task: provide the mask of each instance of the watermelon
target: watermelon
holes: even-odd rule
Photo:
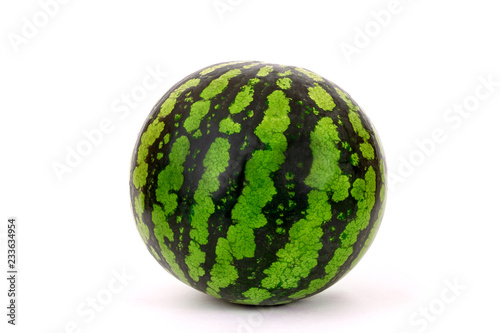
[[[319,293],[341,279],[359,260],[371,244],[378,229],[384,212],[386,175],[383,151],[374,127],[363,111],[347,93],[324,77],[302,68],[250,61],[217,64],[195,72],[174,85],[158,102],[143,125],[133,153],[130,180],[132,206],[137,228],[149,251],[164,268],[182,282],[202,292],[233,303],[256,305],[284,304]]]

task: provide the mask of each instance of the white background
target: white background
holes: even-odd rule
[[[498,332],[499,293],[498,282],[499,186],[500,56],[498,8],[492,0],[458,1],[401,0],[390,18],[378,24],[373,13],[393,8],[390,0],[362,1],[220,0],[230,8],[218,13],[215,0],[175,1],[157,0],[61,1],[47,20],[39,1],[3,1],[0,6],[1,170],[0,209],[1,271],[6,272],[6,221],[9,216],[18,217],[19,269],[18,327],[6,325],[7,286],[5,277],[0,284],[1,331],[16,332],[347,332]],[[341,281],[319,295],[288,305],[267,309],[230,305],[198,292],[169,276],[149,254],[134,226],[129,200],[129,163],[138,132],[156,101],[177,81],[204,66],[230,60],[258,60],[305,67],[330,79],[352,95],[377,127],[385,149],[391,180],[386,214],[376,240],[360,264]],[[65,163],[69,149],[75,149],[86,140],[84,132],[94,130],[107,118],[113,125],[91,152],[58,179],[53,163]],[[124,107],[123,97],[139,90],[150,70],[160,70],[159,84],[131,107]],[[93,311],[88,302],[96,296],[107,304]],[[124,272],[130,279],[121,283],[113,277]],[[439,142],[429,143],[435,132],[442,133]],[[496,83],[489,87],[480,82],[488,79]],[[363,38],[360,31],[368,29],[370,36]],[[454,106],[465,109],[460,116]],[[343,52],[350,44],[351,55]],[[39,25],[29,30],[29,22]],[[426,142],[422,149],[416,142]]]

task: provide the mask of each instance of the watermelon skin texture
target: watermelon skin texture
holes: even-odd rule
[[[172,87],[155,106],[142,128],[132,158],[130,185],[132,206],[137,228],[149,251],[164,268],[181,281],[200,291],[233,303],[260,305],[284,304],[319,293],[337,282],[359,261],[371,244],[379,227],[384,212],[386,172],[383,151],[375,129],[363,111],[350,96],[335,84],[316,74],[302,68],[251,61],[216,64],[193,73]]]

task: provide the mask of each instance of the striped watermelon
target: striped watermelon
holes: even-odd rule
[[[143,127],[136,145],[132,161],[130,187],[133,210],[137,227],[149,251],[166,270],[183,282],[202,292],[235,303],[258,305],[283,304],[321,292],[343,277],[360,259],[372,242],[382,218],[385,204],[385,171],[383,151],[373,126],[357,104],[340,88],[326,79],[305,69],[257,62],[233,62],[214,65],[190,75],[171,88],[154,108]]]

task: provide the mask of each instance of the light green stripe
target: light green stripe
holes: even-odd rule
[[[367,130],[363,126],[361,120],[359,111],[360,111],[359,107],[350,99],[348,95],[339,88],[335,88],[336,91],[341,98],[347,105],[349,109],[348,117],[350,122],[353,127],[354,131],[364,140],[364,143],[360,144],[360,150],[363,157],[369,160],[373,160],[375,156],[374,155],[374,149],[372,145],[367,141],[370,139],[370,135]]]
[[[297,287],[299,280],[308,276],[310,272],[317,264],[318,251],[322,248],[322,244],[320,240],[323,233],[321,227],[323,223],[331,219],[331,207],[328,201],[328,196],[324,191],[312,190],[308,195],[308,208],[306,213],[306,217],[293,224],[289,234],[289,243],[277,252],[277,260],[268,268],[263,272],[268,276],[263,279],[261,285],[267,289],[272,289],[277,287],[286,289]]]
[[[136,198],[135,196],[134,204],[136,213],[138,217],[137,220],[137,227],[140,234],[145,243],[149,242],[150,234],[148,226],[143,222],[143,220],[142,215],[144,211],[144,205],[145,195],[142,191]]]
[[[320,76],[310,71],[303,68],[297,67],[294,69],[304,74],[310,78],[316,81],[317,81],[321,82],[325,80]]]
[[[264,77],[268,75],[272,72],[273,68],[274,67],[267,65],[269,66],[262,67],[256,75],[262,77]]]
[[[166,237],[171,243],[174,239],[174,234],[169,225],[168,220],[169,215],[160,205],[154,204],[153,209],[151,215],[151,219],[155,225],[154,232],[160,245],[164,242],[164,237]]]
[[[357,153],[353,153],[351,156],[350,160],[352,165],[354,166],[358,166],[359,162],[359,157]]]
[[[381,203],[380,209],[378,213],[377,219],[372,228],[368,237],[365,242],[361,251],[357,258],[355,259],[351,265],[351,270],[355,266],[364,255],[373,242],[376,235],[380,226],[384,214],[386,203],[386,178],[385,163],[383,157],[381,157],[379,162],[380,174],[381,179],[382,183],[381,188],[379,194],[379,199]],[[378,139],[377,133],[375,132],[377,139]]]
[[[370,165],[364,179],[357,179],[354,183],[351,194],[357,201],[357,206],[356,217],[347,225],[345,230],[341,235],[341,242],[340,246],[335,252],[332,259],[325,267],[326,275],[322,278],[311,281],[308,287],[290,296],[292,298],[301,298],[313,293],[323,287],[334,278],[340,268],[346,261],[353,252],[353,246],[357,239],[359,232],[365,229],[368,225],[370,221],[370,215],[375,203],[376,179],[376,173]]]
[[[141,142],[138,149],[137,156],[137,165],[133,173],[133,180],[134,186],[138,189],[145,185],[148,173],[148,165],[146,161],[150,146],[157,140],[164,128],[163,118],[170,114],[174,107],[177,101],[177,98],[185,91],[190,88],[198,85],[200,81],[199,79],[191,79],[172,92],[163,104],[157,117],[148,127],[141,137]]]
[[[238,273],[235,266],[232,264],[233,258],[232,253],[231,246],[229,242],[226,238],[219,238],[216,245],[216,262],[210,272],[211,276],[211,280],[207,284],[207,293],[214,296],[219,296],[218,293],[220,289],[228,286],[235,281],[238,277]]]
[[[210,109],[210,101],[199,101],[193,104],[192,104],[189,115],[185,121],[183,125],[187,132],[190,133],[199,128],[201,122],[205,116],[206,116]]]
[[[282,91],[274,91],[268,98],[268,108],[265,112],[262,122],[257,126],[255,133],[268,149],[255,151],[245,167],[246,184],[232,211],[232,217],[234,224],[230,226],[226,238],[220,238],[216,246],[216,262],[211,272],[211,280],[208,284],[211,293],[217,292],[235,281],[239,275],[232,264],[233,258],[238,259],[253,257],[256,247],[253,230],[266,225],[267,221],[261,209],[270,201],[277,192],[271,177],[271,173],[275,172],[285,160],[284,152],[287,148],[287,141],[284,133],[290,123],[288,115],[290,111],[289,100]]]
[[[238,69],[233,69],[223,74],[218,78],[210,82],[208,86],[204,89],[200,95],[200,97],[206,100],[209,100],[223,92],[227,87],[230,79],[235,77],[241,74],[241,71]]]
[[[183,166],[188,154],[190,146],[189,139],[185,136],[181,136],[173,143],[169,157],[170,164],[158,174],[158,183],[156,191],[156,197],[159,202],[163,204],[167,215],[170,215],[177,207],[177,194],[172,192],[178,191],[182,185],[184,180],[183,170]]]
[[[310,87],[308,90],[309,97],[322,109],[325,111],[332,111],[335,107],[336,106],[334,102],[333,97],[323,88],[318,84],[316,82],[315,87]]]
[[[157,140],[161,133],[164,128],[164,122],[159,122],[157,117],[149,126],[146,131],[142,134],[141,139],[141,143],[138,149],[137,156],[137,165],[133,172],[133,182],[136,189],[139,189],[146,184],[146,181],[148,173],[148,165],[146,161],[147,156],[149,151],[149,147]]]
[[[201,250],[200,245],[205,245],[208,241],[208,219],[215,211],[215,206],[211,197],[214,192],[220,188],[219,176],[228,167],[229,159],[229,151],[230,145],[227,139],[217,137],[210,147],[204,159],[203,164],[205,168],[205,172],[199,182],[198,187],[194,195],[195,204],[193,205],[190,222],[192,227],[190,233],[191,241],[189,245],[189,254],[185,260],[188,267],[190,276],[194,281],[198,281],[200,276],[204,275],[205,271],[201,266],[205,261],[205,253]]]
[[[163,118],[169,115],[173,110],[175,106],[177,99],[182,93],[188,89],[196,86],[200,83],[200,79],[191,79],[182,85],[174,91],[164,103],[163,103],[159,113],[159,118]]]
[[[374,160],[374,150],[372,145],[367,141],[370,139],[370,135],[367,130],[363,126],[359,114],[350,110],[348,117],[352,125],[354,130],[364,141],[364,143],[359,144],[359,148],[363,157],[369,160]]]
[[[239,69],[233,69],[223,74],[216,79],[212,80],[199,96],[204,100],[195,102],[191,107],[189,115],[185,121],[183,127],[190,133],[196,130],[198,130],[201,123],[210,110],[211,103],[210,100],[221,93],[227,88],[230,79],[242,74]],[[201,136],[201,132],[197,132],[194,137],[198,138]]]
[[[231,114],[237,114],[244,110],[247,106],[248,107],[253,100],[254,92],[254,85],[261,81],[256,78],[249,80],[248,84],[242,87],[241,91],[237,95],[234,102],[230,105],[229,110]]]
[[[286,77],[285,77],[277,80],[277,84],[280,88],[285,90],[290,88],[292,83],[292,80],[290,78]]]
[[[268,299],[272,296],[270,292],[268,290],[259,288],[252,288],[242,293],[247,298],[243,300],[239,300],[238,303],[243,304],[249,304],[254,305],[259,304],[263,301]]]
[[[329,190],[333,190],[333,180],[337,177],[340,170],[337,164],[340,157],[340,152],[336,147],[336,143],[340,142],[336,126],[331,118],[325,117],[320,120],[316,126],[315,130],[311,134],[311,149],[313,153],[313,160],[310,173],[305,180],[305,184],[313,188],[324,191]],[[335,172],[336,168],[339,171]]]
[[[238,133],[241,131],[241,124],[235,122],[230,118],[229,117],[222,120],[219,125],[219,132],[224,133],[229,135],[233,134]]]
[[[286,70],[288,71],[278,73],[278,76],[287,76],[292,74],[293,73],[289,70]]]
[[[154,257],[159,261],[161,261],[161,259],[156,250],[151,245],[149,248],[151,251]]]
[[[259,65],[259,63],[254,63],[247,65],[243,66],[244,69],[248,69],[253,67]]]
[[[236,61],[238,62],[233,62],[223,63],[216,65],[206,69],[201,72],[200,71],[200,75],[205,75],[210,73],[216,70],[217,69],[227,66],[233,65],[236,64],[244,63],[247,61]]]
[[[336,91],[340,97],[347,105],[350,110],[354,112],[358,112],[359,111],[359,107],[353,103],[349,96],[343,91],[340,89],[336,87],[335,88]]]
[[[380,209],[378,213],[377,219],[374,224],[371,230],[369,235],[366,240],[361,251],[354,261],[351,264],[349,271],[356,266],[359,261],[360,261],[367,251],[373,242],[376,235],[379,229],[383,216],[385,208],[385,185],[382,185],[380,192],[380,197],[382,204]]]
[[[314,157],[310,173],[305,180],[305,184],[313,188],[330,193],[332,193],[332,198],[335,202],[339,202],[348,197],[350,185],[349,179],[347,175],[343,175],[338,163],[340,156],[340,151],[336,148],[336,144],[340,141],[336,126],[331,118],[325,117],[319,121],[317,127],[311,136],[311,147]],[[331,141],[324,139],[331,136]]]
[[[158,241],[161,251],[163,257],[168,264],[175,275],[182,281],[188,283],[182,271],[176,262],[176,258],[173,252],[169,249],[165,243],[165,237],[172,241],[174,236],[172,231],[168,222],[168,217],[174,212],[178,205],[177,200],[178,196],[175,192],[179,191],[184,181],[183,170],[183,166],[189,152],[190,144],[187,137],[183,136],[177,139],[173,144],[169,157],[170,164],[158,174],[158,184],[156,192],[156,199],[164,206],[153,205],[152,218],[154,226],[154,234]]]
[[[354,130],[359,136],[365,140],[369,140],[370,136],[369,134],[363,126],[359,115],[360,114],[350,111],[348,115],[348,117],[352,125]]]
[[[366,142],[359,144],[360,148],[360,150],[364,158],[368,159],[369,160],[373,160],[374,158],[374,151],[373,147],[370,143]]]
[[[160,206],[154,205],[153,212],[153,216],[158,216],[158,220],[156,220],[157,226],[155,223],[154,234],[158,241],[161,250],[161,254],[170,267],[173,273],[178,279],[187,284],[188,283],[184,274],[177,263],[175,254],[169,249],[165,243],[164,237],[170,237],[172,230],[167,226],[166,219]],[[153,219],[154,224],[156,219]]]
[[[308,195],[308,206],[305,217],[292,225],[289,232],[289,242],[277,252],[277,260],[267,269],[263,272],[267,275],[262,281],[261,286],[266,289],[283,288],[287,289],[297,287],[300,280],[309,276],[311,269],[317,265],[318,252],[322,247],[321,238],[323,234],[322,225],[332,218],[331,207],[329,203],[329,196],[333,190],[333,185],[342,172],[338,166],[338,161],[340,157],[340,151],[335,147],[340,141],[337,129],[331,118],[326,117],[320,120],[311,134],[311,148],[313,156],[313,161],[310,173],[304,182],[313,189]],[[262,296],[266,294],[262,291],[248,291],[249,302],[258,304],[263,301]]]
[[[366,140],[370,138],[369,134],[363,126],[359,114],[359,107],[352,102],[348,95],[339,88],[334,88],[343,101],[347,104],[349,111],[348,116],[353,128],[358,135],[362,138]]]

